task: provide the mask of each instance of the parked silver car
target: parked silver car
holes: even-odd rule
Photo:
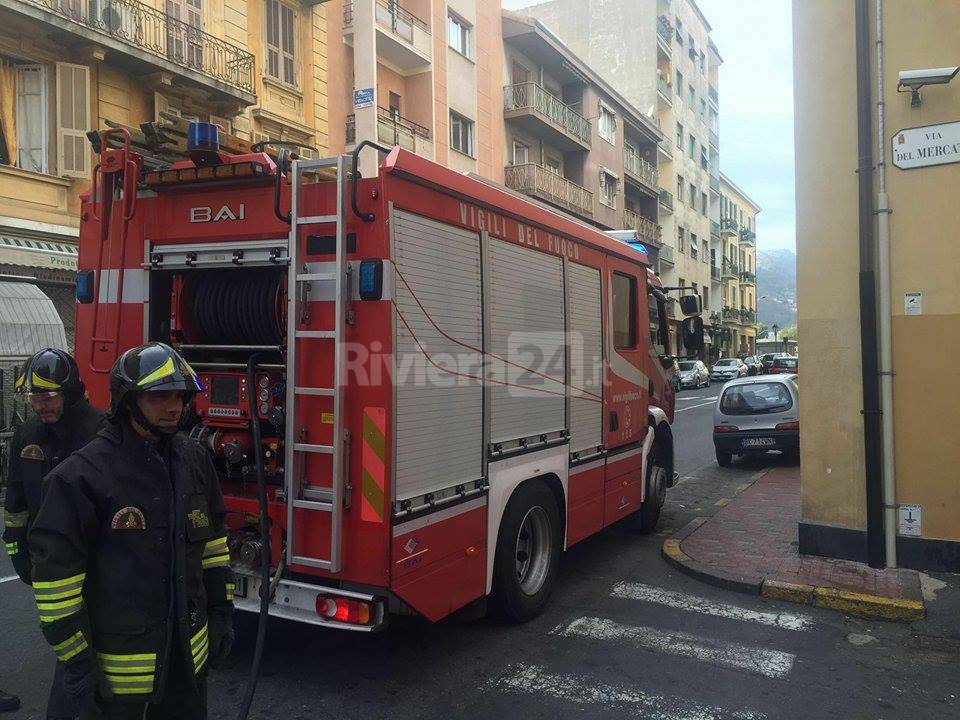
[[[710,375],[704,363],[698,360],[679,361],[679,376],[681,388],[692,388],[696,389],[710,386]]]
[[[746,455],[778,450],[793,458],[799,454],[799,401],[797,375],[775,375],[737,379],[728,383],[720,394],[715,407],[713,437],[718,465],[727,467],[735,455]]]
[[[744,362],[738,358],[724,358],[718,360],[713,366],[710,373],[710,380],[715,381],[723,382],[734,379],[747,376],[748,369]]]

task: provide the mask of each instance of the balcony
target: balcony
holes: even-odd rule
[[[660,75],[658,75],[657,81],[658,95],[658,99],[662,105],[668,108],[673,107],[672,98],[672,84]]]
[[[756,240],[756,233],[749,228],[745,227],[740,229],[740,239],[741,243],[750,244],[755,244]]]
[[[741,307],[740,312],[740,324],[745,325],[756,325],[756,311]]]
[[[673,161],[673,155],[674,141],[670,138],[665,138],[659,142],[657,148],[659,153],[661,154],[666,161]]]
[[[646,218],[631,210],[624,208],[624,220],[625,228],[635,230],[639,241],[651,244],[659,245],[662,240],[662,227],[655,222]]]
[[[753,273],[745,271],[742,271],[739,276],[741,284],[756,285],[756,275]]]
[[[711,281],[721,282],[721,269],[715,265],[711,265]]]
[[[722,262],[722,278],[727,279],[738,280],[740,272],[738,265],[724,258]]]
[[[391,146],[399,146],[431,160],[434,156],[434,148],[431,133],[429,129],[378,106],[377,129],[377,142]],[[346,145],[352,145],[357,142],[355,116],[351,114],[347,116],[346,125]]]
[[[665,53],[668,58],[672,53],[671,42],[672,44],[674,30],[672,25],[669,20],[665,15],[660,15],[658,19],[657,33],[658,35],[658,47]]]
[[[417,74],[427,69],[431,63],[433,40],[429,24],[403,7],[395,0],[376,0],[375,9],[376,39],[377,57],[384,60],[404,75]],[[353,0],[348,0],[344,3],[343,18],[343,34],[345,42],[352,45],[353,41],[355,16]]]
[[[560,149],[565,151],[578,150],[589,150],[591,146],[591,123],[538,84],[533,82],[527,82],[504,87],[504,119],[513,121],[525,130],[539,137],[547,135],[550,141]]]
[[[723,307],[722,312],[722,322],[740,324],[741,318],[741,314],[739,309],[731,307]]]
[[[665,263],[671,266],[675,265],[675,257],[674,248],[669,245],[662,245],[659,249],[659,256],[661,263]]]
[[[659,175],[657,167],[642,158],[640,154],[635,148],[625,145],[623,158],[625,172],[629,174],[635,179],[654,193],[658,193],[659,183]]]
[[[659,206],[669,213],[673,213],[674,209],[674,198],[672,193],[664,188],[659,191]]]
[[[721,235],[736,236],[739,232],[739,225],[736,219],[730,217],[721,219]]]
[[[711,227],[711,236],[720,239],[720,224],[715,221],[711,221],[710,225]]]
[[[718,106],[718,92],[715,86],[714,87],[711,83],[708,88],[708,96],[710,101],[716,106]]]
[[[718,176],[711,175],[709,182],[711,191],[712,191],[719,195],[720,193],[720,181]]]
[[[508,188],[530,195],[562,208],[574,214],[589,217],[593,215],[593,193],[560,175],[542,166],[530,163],[505,167],[505,183]]]
[[[97,2],[81,2],[77,0],[13,0],[4,7],[119,54],[142,74],[152,71],[170,73],[189,80],[221,101],[230,100],[248,106],[256,103],[254,79],[254,56],[243,48],[233,45],[186,22],[137,0],[101,0]]]
[[[715,149],[719,149],[719,137],[717,131],[711,128],[708,132],[710,146]]]

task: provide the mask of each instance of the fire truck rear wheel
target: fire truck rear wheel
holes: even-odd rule
[[[634,514],[634,528],[643,533],[652,533],[656,528],[665,499],[669,479],[667,470],[662,462],[660,447],[654,443],[647,464],[647,473],[644,500],[639,511]]]
[[[557,575],[562,543],[562,524],[554,495],[546,485],[538,481],[531,481],[520,486],[509,501],[501,521],[494,564],[493,587],[490,599],[491,614],[501,619],[518,623],[525,622],[537,616],[546,606]]]

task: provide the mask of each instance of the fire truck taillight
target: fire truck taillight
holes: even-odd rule
[[[155,171],[147,173],[144,180],[145,184],[150,187],[165,186],[176,184],[259,177],[263,174],[263,168],[255,162],[243,162],[245,163],[226,164],[197,168],[185,168],[177,170],[171,170]]]
[[[369,625],[372,614],[371,605],[365,601],[349,598],[318,595],[316,602],[316,611],[318,615],[334,621],[358,625]]]

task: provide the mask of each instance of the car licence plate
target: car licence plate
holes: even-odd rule
[[[768,438],[746,438],[742,440],[742,447],[760,447],[773,446],[777,443],[774,439]]]

